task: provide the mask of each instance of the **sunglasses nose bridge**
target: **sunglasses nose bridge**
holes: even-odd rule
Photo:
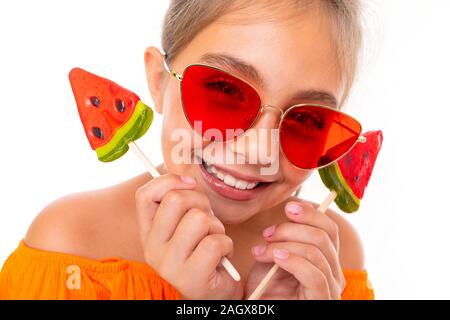
[[[276,106],[266,104],[262,106],[260,112],[260,117],[264,111],[268,109],[271,110],[275,111],[279,111],[281,117],[277,118],[277,122],[279,121],[278,119],[281,119],[283,117],[284,111],[280,108]]]
[[[266,109],[270,109],[279,111],[282,116],[283,114],[284,113],[282,109],[278,107],[266,104],[267,105],[263,105],[261,109],[261,111],[265,110]]]
[[[261,105],[259,112],[256,117],[252,125],[252,128],[257,129],[263,129],[261,128],[267,129],[271,128],[274,129],[278,128],[279,125],[282,118],[283,118],[284,112],[281,108],[272,105],[264,104],[266,105]],[[265,110],[270,110],[274,111],[274,115],[265,114]],[[281,114],[278,116],[276,115],[277,111]]]

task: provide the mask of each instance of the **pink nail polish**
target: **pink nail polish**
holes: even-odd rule
[[[303,207],[297,202],[289,202],[286,206],[286,208],[287,212],[293,215],[299,215],[303,213]]]
[[[282,249],[274,249],[274,250],[273,254],[275,258],[282,260],[286,260],[288,258],[289,254],[290,253],[286,250]]]
[[[262,245],[257,245],[252,248],[252,252],[255,256],[259,256],[263,254],[266,248],[266,246]]]
[[[263,232],[263,236],[266,237],[271,237],[273,235],[275,228],[275,226],[273,226],[266,228]]]

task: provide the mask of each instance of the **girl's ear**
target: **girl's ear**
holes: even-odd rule
[[[163,61],[164,57],[161,53],[158,48],[154,47],[150,47],[145,50],[144,58],[145,62],[146,77],[148,85],[153,101],[155,104],[154,108],[157,112],[161,114],[163,112],[162,108],[163,104],[164,90],[166,77],[165,74],[166,72],[164,68]]]

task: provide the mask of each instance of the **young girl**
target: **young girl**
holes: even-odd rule
[[[274,264],[280,267],[260,299],[373,299],[373,293],[365,270],[362,246],[356,232],[342,216],[329,210],[324,214],[317,211],[316,204],[291,196],[318,166],[302,167],[296,161],[298,157],[309,157],[310,150],[270,149],[266,157],[259,156],[270,140],[261,137],[287,119],[285,112],[295,105],[309,105],[340,109],[347,98],[355,73],[361,38],[358,0],[214,1],[190,0],[172,0],[163,25],[162,47],[165,55],[153,46],[145,51],[146,74],[155,110],[163,116],[162,145],[164,161],[158,168],[162,176],[153,179],[146,173],[108,188],[71,195],[51,203],[35,219],[23,240],[5,263],[0,274],[0,299],[247,299]],[[203,139],[199,145],[185,139],[181,143],[192,161],[181,164],[174,160],[173,150],[180,147],[180,142],[173,139],[172,132],[182,129],[192,138],[196,133],[188,116],[198,111],[205,125],[210,121],[229,127],[240,120],[250,122],[245,131],[232,139],[217,140]],[[238,114],[233,118],[221,117],[220,110],[206,104],[207,110],[195,110],[213,94],[260,107],[257,114]],[[205,70],[214,70],[213,76],[222,75],[208,85],[205,91],[194,91],[195,76],[207,78]],[[219,262],[226,256],[241,275],[241,280],[235,282]],[[183,72],[190,63],[208,66],[189,75]],[[307,143],[314,147],[333,133],[329,132]],[[219,159],[245,159],[238,163]],[[250,104],[248,98],[258,102]]]

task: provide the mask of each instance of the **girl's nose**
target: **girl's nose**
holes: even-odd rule
[[[265,165],[268,165],[275,162],[279,154],[278,133],[278,124],[283,113],[283,111],[276,107],[265,105],[259,114],[252,127],[236,138],[230,147],[233,152],[239,156],[245,158],[245,163]]]

